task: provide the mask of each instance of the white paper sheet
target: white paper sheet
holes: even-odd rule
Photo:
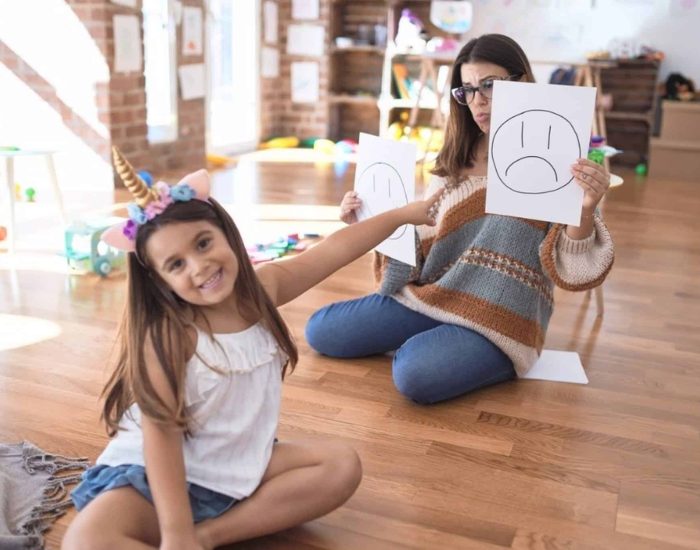
[[[113,15],[114,41],[114,72],[129,72],[142,70],[142,52],[141,47],[142,43],[140,31],[140,21],[137,15]]]
[[[266,1],[264,4],[264,41],[269,44],[277,44],[278,40],[278,7],[276,3],[271,1]]]
[[[317,62],[293,62],[291,65],[291,73],[292,101],[295,103],[316,103],[319,99],[319,66]]]
[[[319,17],[319,0],[292,0],[292,18],[299,20],[317,20]]]
[[[287,39],[287,53],[291,55],[318,56],[323,55],[325,34],[323,26],[317,25],[299,24],[301,25],[289,25]]]
[[[202,55],[203,51],[203,34],[202,9],[197,7],[183,6],[182,25],[182,53],[185,55],[191,55],[195,56]]]
[[[596,88],[588,87],[495,81],[491,113],[486,212],[561,223],[579,226],[584,191],[574,180],[569,167],[579,158],[587,156],[595,99]]]
[[[362,220],[392,209],[403,206],[415,200],[415,165],[417,152],[415,144],[380,138],[369,134],[360,133],[354,188],[362,202],[362,206],[357,213],[358,219]],[[408,224],[399,228],[375,249],[383,254],[412,266],[416,266],[415,245],[415,226]]]
[[[520,378],[527,379],[533,379],[572,383],[583,384],[588,384],[588,380],[580,360],[578,353],[572,352],[549,350],[543,350],[538,360],[526,375]]]
[[[264,47],[263,46],[261,54],[261,76],[264,78],[275,78],[279,76],[279,52],[276,48]]]
[[[197,99],[205,97],[206,89],[205,67],[203,63],[184,65],[178,68],[181,96],[183,100]]]

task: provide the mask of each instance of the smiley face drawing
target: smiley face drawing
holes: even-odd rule
[[[356,190],[362,200],[362,204],[360,212],[360,219],[364,219],[408,204],[408,198],[404,183],[398,172],[389,164],[382,162],[377,162],[368,166],[359,176],[356,186]],[[394,240],[399,239],[407,230],[407,225],[398,228],[388,239]]]
[[[537,109],[522,112],[505,120],[493,133],[490,152],[497,177],[508,188],[516,193],[527,194],[542,194],[554,192],[568,185],[574,179],[570,171],[572,157],[579,158],[581,154],[581,146],[579,138],[571,122],[563,116],[552,111]]]

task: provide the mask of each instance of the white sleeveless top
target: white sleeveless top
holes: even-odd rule
[[[258,486],[269,462],[278,423],[281,395],[281,368],[287,358],[270,332],[259,323],[237,333],[214,334],[215,341],[205,333],[198,330],[197,352],[188,363],[185,387],[185,402],[192,419],[191,436],[185,439],[183,445],[187,481],[237,499],[248,497]],[[135,403],[119,422],[121,429],[98,458],[97,463],[112,466],[124,464],[144,465],[143,436],[140,424],[141,412]],[[200,358],[223,373],[216,372],[205,365]]]

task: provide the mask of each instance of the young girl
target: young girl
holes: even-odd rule
[[[359,357],[396,350],[393,359],[393,381],[400,392],[418,403],[428,404],[448,399],[525,374],[535,362],[543,344],[553,305],[553,285],[570,290],[586,290],[601,284],[611,268],[614,256],[611,235],[595,210],[610,184],[606,169],[582,157],[571,168],[571,177],[585,190],[579,226],[567,226],[485,213],[486,181],[492,91],[495,80],[535,81],[526,55],[515,41],[503,35],[489,34],[470,40],[460,51],[452,68],[452,95],[444,145],[437,158],[428,193],[444,190],[438,207],[435,227],[419,227],[419,263],[415,269],[377,254],[375,274],[380,281],[379,293],[322,308],[311,317],[306,329],[307,342],[320,353],[335,357]],[[351,191],[341,203],[341,219],[353,224],[360,201]]]
[[[119,359],[104,392],[103,416],[112,440],[71,496],[80,512],[63,539],[63,549],[206,549],[282,530],[328,513],[350,497],[360,482],[361,468],[356,452],[340,444],[302,441],[276,441],[282,375],[297,363],[297,349],[276,307],[292,300],[386,238],[402,224],[434,224],[429,212],[438,197],[416,202],[336,232],[303,254],[253,269],[234,221],[209,194],[209,178],[203,169],[173,187],[159,182],[150,190],[115,149],[115,166],[137,201],[128,207],[130,220],[105,232],[104,241],[128,251],[128,295],[120,329],[121,343]]]

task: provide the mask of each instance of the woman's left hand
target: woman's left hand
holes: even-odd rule
[[[598,164],[588,159],[581,158],[572,166],[571,170],[578,184],[584,189],[583,208],[584,213],[593,213],[610,186],[610,175],[603,165]]]

